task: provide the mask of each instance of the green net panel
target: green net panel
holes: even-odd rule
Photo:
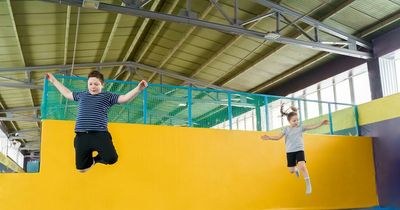
[[[225,129],[236,130],[263,131],[279,130],[288,124],[287,120],[280,115],[280,108],[283,103],[285,107],[295,106],[299,108],[300,121],[305,124],[319,123],[323,119],[330,119],[333,124],[307,132],[312,133],[350,135],[358,135],[357,107],[347,104],[340,104],[284,97],[228,91],[156,84],[150,84],[147,88],[129,103],[112,106],[108,114],[109,122],[129,123],[159,125]],[[69,120],[75,120],[77,115],[77,103],[64,98],[52,84],[45,80],[42,107],[42,119]],[[72,91],[87,91],[87,78],[55,75],[57,79]],[[135,88],[138,83],[134,82],[107,80],[103,90],[119,94],[124,94]]]

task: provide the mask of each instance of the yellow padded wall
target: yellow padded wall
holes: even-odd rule
[[[157,126],[151,126],[113,123],[109,125],[119,157],[117,164],[111,166],[97,165],[87,173],[82,174],[77,172],[74,165],[73,131],[74,121],[59,121],[45,120],[43,124],[41,155],[41,172],[36,174],[0,174],[0,210],[108,210],[112,209],[119,210],[137,209],[142,210],[250,210],[273,209],[332,209],[365,207],[378,205],[376,193],[371,139],[366,137],[357,137],[310,135],[305,135],[306,156],[313,186],[313,194],[306,197],[304,180],[288,173],[285,160],[284,141],[260,141],[261,132],[249,132]]]

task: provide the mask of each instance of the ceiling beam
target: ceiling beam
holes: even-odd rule
[[[26,79],[24,80],[17,79],[5,76],[0,76],[1,79],[3,79],[11,81],[22,82],[22,83],[26,82]]]
[[[22,48],[19,37],[16,24],[14,17],[12,8],[10,0],[5,1],[7,2],[8,11],[10,15],[11,22],[14,34],[15,34],[16,43],[17,43],[18,50],[20,57],[21,60],[20,60],[23,64],[23,66],[27,66],[26,65],[23,53]]]
[[[242,23],[240,25],[244,26],[248,24],[256,22],[268,17],[273,16],[271,15],[275,15],[275,12],[271,12],[271,11],[269,8],[268,11],[264,13],[249,19]]]
[[[0,113],[13,112],[18,112],[31,111],[40,110],[40,106],[36,106],[34,107],[21,107],[11,108],[3,110],[0,110]]]
[[[337,29],[326,24],[322,23],[322,21],[316,20],[310,17],[304,16],[301,14],[289,8],[276,4],[271,1],[267,0],[253,0],[260,4],[264,6],[268,7],[277,12],[278,12],[289,15],[296,18],[300,18],[302,22],[306,23],[314,27],[316,27],[320,30],[345,40],[352,40],[356,41],[357,45],[361,46],[368,49],[372,49],[371,44],[368,42],[360,38],[344,32]]]
[[[132,52],[135,48],[138,42],[142,39],[142,35],[147,27],[151,19],[152,18],[145,18],[138,29],[136,34],[124,56],[122,60],[123,62],[128,60]],[[154,1],[151,6],[150,11],[155,11],[160,3],[162,1],[158,0],[154,0]],[[123,66],[119,66],[117,72],[114,74],[118,76],[123,69]],[[128,8],[126,7],[119,7],[122,8]],[[137,10],[141,10],[143,9],[139,9]],[[122,14],[124,13],[119,13]]]
[[[241,38],[246,37],[243,35],[238,35],[233,38],[215,53],[205,62],[196,70],[189,75],[189,77],[194,77],[204,70],[207,66],[217,59],[218,57],[224,53],[224,51],[232,46]],[[263,19],[257,19],[257,20],[250,23],[245,26],[247,29],[252,29]],[[268,9],[263,12],[263,14],[271,11],[271,9]]]
[[[76,23],[75,31],[74,42],[73,50],[72,61],[72,68],[65,73],[68,75],[73,75],[74,68],[76,56],[77,49],[77,45],[79,32],[80,23],[81,9],[79,6],[78,9]]]
[[[15,88],[20,88],[33,90],[32,89],[38,90],[42,90],[43,88],[42,86],[33,84],[31,83],[12,83],[4,82],[0,82],[0,87]]]
[[[138,54],[137,56],[135,55],[134,54],[134,58],[136,57],[135,61],[137,62],[141,62],[141,61],[152,44],[159,34],[166,23],[166,21],[161,21],[160,25],[156,28],[154,33],[152,37],[150,38],[149,43],[145,44],[143,41],[140,47],[138,47],[135,54]],[[168,14],[172,14],[172,13],[177,6],[179,2],[179,0],[175,0],[172,5],[171,5],[167,11]],[[114,79],[118,79],[120,75],[116,76],[115,75]],[[145,46],[142,50],[141,47],[142,45],[146,45]],[[131,78],[133,77],[126,77],[126,79]],[[140,51],[139,55],[137,52],[137,51]],[[150,30],[149,32],[146,34],[149,34]],[[126,81],[125,79],[122,81]],[[150,80],[146,80],[149,81],[150,83]],[[134,74],[130,75],[133,76],[133,75]],[[153,74],[155,74],[154,72]]]
[[[27,139],[33,141],[40,141],[40,137],[36,136],[11,136],[7,138],[10,140],[14,140],[23,139]]]
[[[141,61],[152,44],[157,37],[160,32],[167,22],[165,21],[161,21],[161,22],[155,30],[154,29],[153,35],[150,39],[149,41],[143,49],[142,50],[140,45],[140,48],[139,46],[137,52],[140,51],[139,53],[135,53],[139,55],[137,55],[137,59],[134,60],[137,62],[141,62]],[[179,2],[179,0],[175,0],[172,4],[167,11],[167,14],[172,14]],[[141,45],[143,45],[145,44],[143,41]]]
[[[41,119],[39,118],[33,118],[23,117],[25,118],[19,117],[15,117],[17,118],[11,117],[0,117],[0,121],[19,121],[34,122],[41,122]]]
[[[276,85],[287,78],[299,73],[305,68],[311,65],[312,64],[317,62],[330,55],[330,54],[326,52],[322,52],[305,61],[287,70],[283,73],[271,79],[266,81],[251,89],[247,92],[256,93],[264,92],[267,89]],[[358,33],[357,36],[364,37],[369,35],[391,24],[399,20],[400,20],[400,11],[398,11],[376,24]]]
[[[4,123],[5,122],[0,122],[0,128],[2,128],[1,130],[5,131],[3,132],[7,134],[10,132],[11,132]],[[3,111],[4,110],[6,109],[4,104],[4,100],[2,98],[0,94],[0,107]],[[11,126],[13,127],[14,131],[18,130],[14,122],[10,122]],[[6,131],[2,129],[7,128],[7,131]]]
[[[69,35],[70,21],[71,11],[71,7],[69,4],[67,7],[66,20],[66,22],[64,44],[64,55],[63,64],[65,65],[67,64],[68,52]]]
[[[32,71],[36,71],[40,72],[47,71],[53,69],[68,69],[72,68],[72,64],[68,64],[66,65],[51,65],[41,66],[21,67],[1,68],[0,69],[0,73],[5,72],[19,72]],[[75,63],[74,68],[83,68],[102,67],[112,67],[120,65],[129,65],[130,63],[129,61],[125,62],[121,62],[117,61],[115,62],[95,63],[88,63],[76,64]]]
[[[229,90],[228,88],[224,88],[219,86],[213,85],[208,85],[208,82],[206,82],[191,78],[184,76],[175,72],[161,69],[155,67],[149,66],[143,64],[132,62],[131,62],[134,67],[135,67],[149,71],[155,72],[166,76],[184,81],[186,81],[192,84],[196,84],[205,87],[205,86],[208,87],[215,89],[220,89]]]
[[[27,129],[19,130],[9,133],[10,134],[16,135],[14,134],[18,133],[23,133],[23,134],[35,132],[39,132],[42,131],[38,128],[33,128],[31,129]]]
[[[216,89],[222,89],[229,90],[229,89],[221,87],[215,85],[211,85],[207,82],[187,77],[175,72],[168,70],[162,69],[155,67],[135,62],[127,61],[123,62],[117,62],[99,63],[95,63],[75,64],[74,69],[81,68],[112,66],[127,66],[139,68],[147,71],[154,72],[173,78],[188,82],[199,86],[208,87]],[[26,67],[4,68],[0,68],[0,72],[6,72],[31,71],[45,71],[51,69],[67,69],[71,68],[71,65],[50,65],[48,66],[40,66]],[[41,88],[43,86],[38,86]],[[31,86],[33,85],[28,85]]]
[[[186,24],[190,24],[221,31],[228,33],[238,34],[242,34],[247,36],[279,43],[296,45],[316,50],[325,51],[343,55],[367,59],[371,58],[372,56],[371,52],[366,52],[360,51],[356,48],[352,49],[347,49],[329,45],[313,41],[306,41],[283,37],[277,37],[269,32],[249,30],[236,25],[226,25],[213,22],[205,21],[192,18],[172,15],[144,10],[142,9],[122,7],[117,5],[108,4],[99,2],[98,10],[120,13],[133,16],[139,16],[154,19],[174,22]],[[47,2],[67,4],[82,7],[82,1],[78,0],[41,0]],[[365,45],[361,42],[355,42],[363,46]],[[334,30],[328,30],[334,32],[336,36],[337,34]],[[325,27],[322,23],[320,27]]]
[[[106,58],[110,47],[115,36],[116,31],[118,28],[119,23],[122,17],[122,14],[117,14],[111,31],[104,50],[102,56],[100,60],[100,63],[102,63],[104,62]],[[125,4],[123,3],[121,3],[121,6],[125,6]]]
[[[286,70],[285,73],[281,74],[278,76],[273,78],[267,82],[265,82],[249,90],[248,92],[253,93],[257,93],[271,86],[273,86],[277,83],[295,74],[301,70],[317,62],[322,59],[326,58],[326,57],[331,54],[326,52],[322,52],[318,54],[295,66],[291,68]]]
[[[35,151],[40,150],[40,149],[39,145],[38,147],[26,147],[18,148],[22,151]],[[32,156],[35,157],[41,157],[39,156]],[[28,157],[30,157],[29,155]]]
[[[187,39],[194,31],[196,28],[197,30],[197,26],[191,26],[189,30],[186,33],[180,40],[163,60],[157,67],[160,68],[162,68],[170,59],[175,53],[184,43]],[[199,19],[203,20],[212,10],[213,6],[211,3],[201,14]],[[152,82],[156,75],[156,73],[153,73],[148,79],[149,82]]]
[[[140,6],[141,8],[145,6],[153,0],[144,0]]]
[[[263,56],[257,59],[256,61],[252,62],[243,68],[235,71],[229,72],[227,74],[220,78],[212,82],[212,84],[217,84],[221,86],[222,86],[233,80],[242,74],[248,71],[261,62],[277,53],[279,51],[287,47],[288,45],[283,44],[279,44],[278,46],[273,49],[263,53],[262,52]],[[324,16],[319,19],[318,20],[322,22],[328,19],[336,14],[354,2],[354,0],[345,0],[344,2]],[[301,32],[297,32],[292,36],[290,36],[294,39],[298,39],[304,34]],[[310,26],[306,26],[303,30],[307,32],[311,31],[314,27]]]
[[[15,36],[19,50],[21,58],[21,60],[24,66],[26,66],[26,64],[23,52],[21,43],[20,41],[18,32],[12,8],[11,1],[9,0],[7,0],[8,9],[9,11],[12,24]],[[35,103],[33,98],[32,89],[38,89],[36,88],[31,88],[27,91],[29,91],[30,99],[33,107],[34,105],[35,107]],[[31,72],[29,71],[25,71],[25,75],[28,79],[29,80],[31,80]],[[41,128],[39,123],[36,123],[37,127]],[[31,81],[27,81],[29,82]]]

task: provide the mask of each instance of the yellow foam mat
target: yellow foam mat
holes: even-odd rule
[[[113,166],[97,165],[87,173],[81,174],[76,171],[74,163],[73,133],[74,121],[56,121],[48,120],[43,122],[41,170],[38,174],[0,174],[0,210],[112,210],[126,210],[130,209],[147,210],[251,210],[274,209],[332,209],[365,207],[378,205],[376,192],[371,138],[312,135],[305,135],[306,156],[313,186],[313,194],[306,197],[304,180],[288,173],[283,141],[263,141],[259,139],[261,132],[227,131],[223,130],[122,124],[109,124],[119,156],[119,161]]]

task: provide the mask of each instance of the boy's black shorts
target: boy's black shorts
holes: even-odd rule
[[[295,151],[297,152],[293,152],[287,153],[287,166],[290,167],[294,167],[296,166],[298,162],[303,161],[307,162],[305,160],[305,156],[304,151]]]
[[[91,131],[89,132],[77,132],[74,141],[75,152],[76,162],[76,168],[81,170],[86,169],[92,166],[94,159],[98,163],[108,164],[112,164],[116,162],[118,158],[116,151],[113,144],[111,134],[107,131]],[[93,158],[93,151],[97,151],[98,155]]]

